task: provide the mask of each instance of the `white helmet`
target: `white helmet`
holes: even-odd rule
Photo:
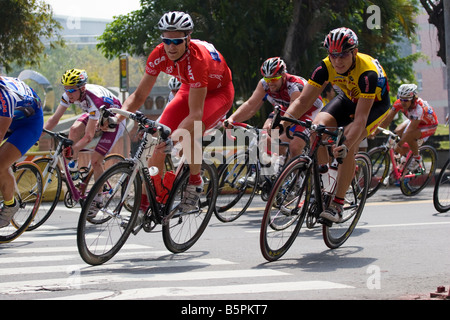
[[[179,90],[181,86],[181,82],[175,77],[171,77],[169,81],[168,82],[168,86],[171,91],[174,90]]]
[[[399,100],[400,99],[404,99],[411,100],[417,95],[417,85],[413,84],[404,84],[399,87],[397,96]]]
[[[177,11],[173,11],[164,14],[159,20],[158,25],[159,30],[164,31],[179,31],[190,32],[193,30],[194,24],[189,14],[183,12]]]
[[[281,74],[286,72],[286,65],[284,61],[279,57],[268,58],[262,65],[261,68],[261,74],[265,77],[269,77],[267,78],[273,77],[278,74]]]

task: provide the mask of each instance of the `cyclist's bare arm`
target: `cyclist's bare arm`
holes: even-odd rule
[[[156,82],[157,78],[156,76],[152,76],[145,73],[140,82],[138,88],[123,102],[122,109],[127,111],[134,112],[138,110],[144,103],[151,91]],[[121,115],[117,114],[116,116],[119,121],[125,120],[125,117]]]
[[[260,81],[258,84],[250,98],[246,101],[229,117],[228,121],[229,123],[236,122],[243,122],[253,117],[263,104],[263,99],[266,93]]]
[[[315,87],[308,83],[306,83],[300,96],[292,102],[287,110],[287,114],[297,119],[299,118],[309,110],[325,87],[328,82],[325,82],[321,88]],[[289,126],[289,123],[285,124]]]
[[[89,119],[85,129],[85,133],[81,139],[72,146],[74,157],[77,157],[78,152],[82,149],[86,147],[92,140],[94,137],[96,130],[97,124],[97,120],[95,120]]]
[[[68,108],[62,105],[58,105],[57,109],[53,115],[48,119],[44,126],[44,129],[52,131],[55,126],[56,126],[63,115],[67,109]]]
[[[397,113],[398,112],[394,109],[391,109],[388,114],[386,118],[381,124],[379,127],[386,128],[390,125],[394,118]]]

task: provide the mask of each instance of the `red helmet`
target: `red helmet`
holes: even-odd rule
[[[342,27],[343,28],[338,28],[331,31],[326,37],[324,41],[324,46],[329,53],[340,53],[354,49],[358,46],[358,39],[356,35],[352,30],[348,28]]]

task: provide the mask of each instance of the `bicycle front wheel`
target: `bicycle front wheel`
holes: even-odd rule
[[[303,223],[308,210],[311,185],[308,181],[309,172],[304,159],[298,158],[287,165],[278,178],[271,192],[266,206],[261,225],[260,238],[260,248],[264,258],[270,261],[274,261],[282,257],[288,250],[297,236]]]
[[[259,173],[256,168],[256,164],[249,164],[249,152],[239,152],[229,157],[219,171],[219,190],[214,213],[219,220],[223,222],[230,222],[239,218],[245,211],[251,203],[256,191],[256,184],[258,183]]]
[[[426,187],[434,175],[436,169],[437,153],[435,149],[431,146],[427,145],[424,145],[419,148],[419,153],[422,158],[420,166],[417,170],[413,171],[409,170],[408,168],[412,161],[416,161],[411,156],[405,165],[405,168],[400,179],[400,188],[403,194],[407,196],[412,196],[417,194]]]
[[[95,182],[83,206],[79,220],[77,230],[77,244],[80,255],[85,262],[92,265],[97,265],[105,263],[113,257],[121,248],[125,243],[134,227],[137,219],[142,191],[141,179],[138,174],[131,182],[131,177],[133,173],[132,164],[127,162],[120,162],[104,172],[102,176]],[[125,202],[132,207],[131,212],[125,209]],[[94,219],[97,223],[90,223]],[[132,200],[130,195],[134,195]]]
[[[186,251],[195,244],[202,234],[207,226],[213,213],[218,191],[217,180],[217,171],[213,165],[208,165],[204,163],[202,166],[202,176],[204,183],[204,189],[198,203],[197,208],[187,213],[181,212],[178,208],[189,179],[189,170],[184,170],[179,179],[176,180],[166,205],[166,211],[164,215],[162,232],[164,244],[168,250],[174,253],[180,253]]]
[[[369,181],[371,176],[370,171],[370,160],[366,155],[360,154],[355,155],[355,174],[353,179],[346,194],[342,220],[338,223],[334,223],[330,226],[323,224],[323,238],[325,243],[329,248],[334,249],[340,247],[350,236],[354,230],[361,216],[367,197],[369,186]]]
[[[384,181],[389,175],[390,163],[389,150],[385,147],[381,146],[369,150],[368,155],[370,159],[371,165],[371,175],[372,177],[369,184],[368,198],[375,194],[378,189],[383,185]]]
[[[38,166],[31,162],[23,162],[16,165],[13,172],[16,183],[16,191],[14,195],[19,204],[19,209],[14,216],[8,226],[0,229],[0,243],[11,242],[22,234],[33,220],[38,210],[41,203],[43,189],[41,172]]]
[[[436,181],[433,194],[433,202],[434,206],[437,211],[442,213],[446,212],[450,210],[450,159],[446,161],[446,162],[442,168]]]
[[[41,204],[39,209],[35,216],[34,220],[32,221],[27,229],[28,232],[34,230],[46,222],[53,212],[59,201],[62,189],[62,175],[59,166],[58,166],[53,170],[50,169],[51,158],[39,158],[33,161],[37,165],[38,165],[42,173],[43,179],[43,189],[44,191]]]

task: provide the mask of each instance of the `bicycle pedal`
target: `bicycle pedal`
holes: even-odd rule
[[[333,223],[333,222],[327,219],[326,219],[319,217],[317,220],[317,222],[323,225],[326,225],[328,227],[332,227]]]

